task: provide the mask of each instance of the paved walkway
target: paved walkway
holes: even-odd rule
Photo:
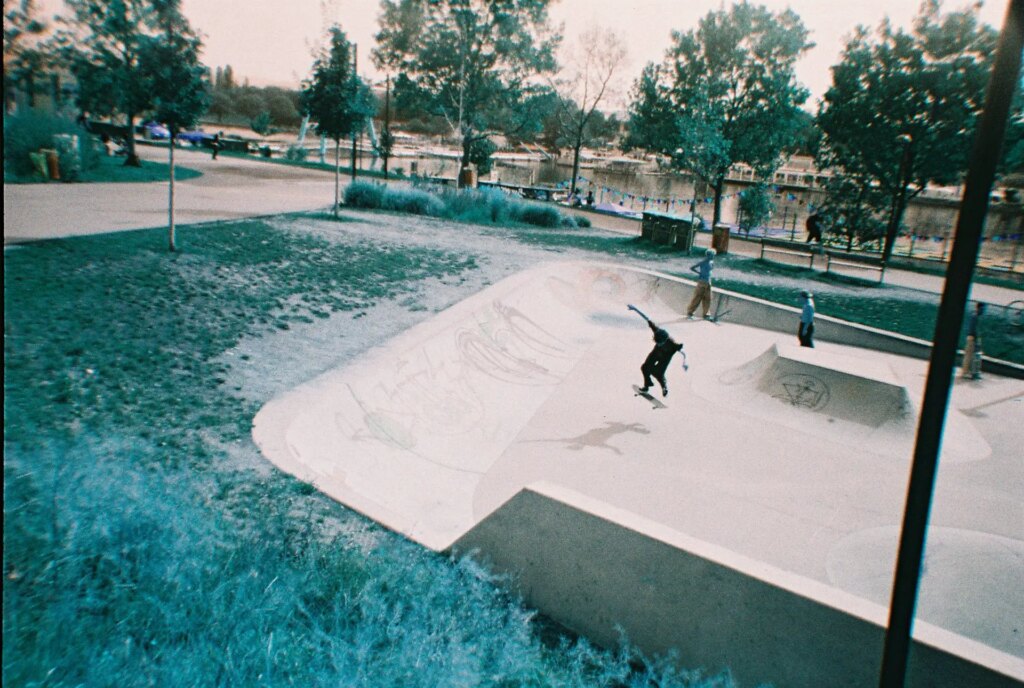
[[[181,224],[247,217],[330,207],[334,197],[334,179],[330,172],[269,163],[254,159],[222,157],[215,161],[205,152],[189,149],[177,149],[175,163],[203,171],[203,176],[176,184],[175,220]],[[25,184],[4,186],[4,244],[36,240],[160,226],[167,223],[167,183],[121,184]],[[886,283],[940,294],[944,284],[943,277],[893,269],[886,270]],[[1024,298],[1024,290],[998,287],[974,283],[971,297],[993,304],[1005,305]],[[632,220],[587,213],[595,227],[632,234],[638,233],[638,223]],[[167,161],[167,148],[139,145],[139,155],[148,160]],[[734,238],[730,247],[734,252],[745,255],[758,255],[758,244]],[[698,242],[710,242],[710,235],[700,234]]]

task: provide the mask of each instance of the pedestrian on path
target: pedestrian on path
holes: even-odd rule
[[[971,379],[977,380],[981,379],[982,342],[979,331],[980,320],[985,311],[986,304],[978,301],[975,311],[969,316],[967,334],[962,363],[962,378]]]
[[[711,303],[711,291],[712,273],[714,266],[713,260],[716,253],[715,249],[710,248],[705,251],[705,258],[689,268],[698,275],[698,279],[693,296],[687,308],[687,317],[692,319],[698,304],[702,304],[703,317],[708,320]]]
[[[801,346],[804,347],[814,348],[813,340],[815,307],[812,293],[806,290],[800,291],[800,300],[802,308],[798,331],[798,338]]]
[[[683,364],[684,370],[688,369],[682,343],[674,341],[667,332],[634,306],[629,304],[628,308],[644,318],[652,331],[655,344],[641,366],[641,370],[643,377],[643,386],[639,389],[643,393],[648,393],[652,384],[652,378],[658,382],[661,387],[663,397],[668,395],[668,389],[665,375],[670,361],[677,352],[682,353],[684,359]]]
[[[805,243],[809,243],[815,240],[819,245],[821,242],[822,235],[821,224],[821,217],[819,213],[815,212],[808,217],[806,221],[806,227],[808,235]]]
[[[220,149],[221,148],[220,133],[215,134],[211,142],[210,146],[212,150],[212,160],[216,160]]]

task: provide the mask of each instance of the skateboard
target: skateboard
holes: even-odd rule
[[[640,387],[634,384],[632,386],[636,396],[642,397],[651,403],[653,409],[663,409],[667,408],[666,404],[656,398],[648,392],[642,391]]]

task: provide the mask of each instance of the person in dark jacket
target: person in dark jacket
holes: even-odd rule
[[[798,338],[801,346],[813,348],[814,344],[813,340],[814,326],[815,307],[812,293],[805,290],[800,292],[801,314],[798,331]]]
[[[683,368],[687,369],[683,344],[673,340],[667,332],[635,307],[630,304],[629,309],[635,311],[646,320],[653,334],[655,345],[642,364],[641,369],[643,376],[643,385],[639,390],[644,393],[648,393],[652,384],[652,378],[658,382],[661,387],[663,397],[668,395],[668,389],[665,375],[670,361],[677,352],[681,352],[684,357]]]

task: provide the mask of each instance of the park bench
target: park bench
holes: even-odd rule
[[[813,269],[814,258],[817,252],[814,248],[806,244],[787,240],[762,237],[760,258],[764,259],[766,253],[773,253],[792,256],[802,259],[808,259],[808,267]]]
[[[833,251],[826,250],[826,273],[831,271],[833,265],[841,267],[875,271],[879,273],[879,283],[883,282],[885,267],[885,263],[880,256],[876,255]]]

